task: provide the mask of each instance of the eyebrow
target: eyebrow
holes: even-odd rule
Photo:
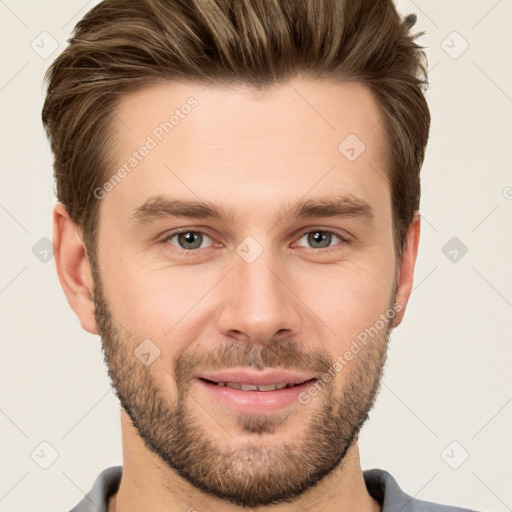
[[[161,195],[152,196],[133,211],[131,215],[133,221],[137,224],[149,223],[170,217],[179,218],[212,219],[227,223],[233,223],[236,217],[234,212],[223,207],[207,201],[193,201],[167,197]],[[330,217],[361,218],[372,223],[375,219],[375,212],[372,206],[364,200],[352,194],[335,194],[325,197],[302,200],[292,206],[286,204],[282,206],[277,218],[292,216],[297,219],[303,219],[319,217],[326,218]]]

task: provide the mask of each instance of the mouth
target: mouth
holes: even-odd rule
[[[237,382],[223,381],[215,381],[203,378],[199,378],[204,382],[221,387],[226,387],[239,390],[246,391],[256,391],[267,392],[272,391],[299,386],[308,382],[312,384],[315,379],[316,378],[312,378],[301,382],[282,382],[271,384],[257,384]]]
[[[284,371],[273,371],[231,370],[222,372],[195,375],[195,380],[199,385],[200,393],[206,395],[205,403],[213,403],[242,413],[255,414],[266,414],[278,412],[284,409],[300,404],[298,399],[300,394],[305,391],[316,382],[317,378],[310,374],[302,374]]]

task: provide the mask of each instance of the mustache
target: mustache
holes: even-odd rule
[[[321,348],[306,351],[303,344],[289,339],[277,339],[263,345],[259,344],[233,341],[220,345],[207,352],[198,353],[196,349],[185,351],[176,358],[174,364],[174,375],[178,385],[186,383],[192,373],[198,369],[205,370],[213,370],[246,367],[262,370],[266,368],[282,368],[290,370],[299,370],[321,374],[326,373],[334,365],[334,360],[328,352]]]

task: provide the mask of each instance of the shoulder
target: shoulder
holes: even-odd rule
[[[117,492],[122,474],[122,466],[113,466],[103,470],[98,476],[94,482],[91,489],[77,505],[71,510],[68,512],[107,512],[108,497]]]
[[[386,471],[379,469],[371,469],[363,472],[365,483],[369,493],[375,499],[381,503],[382,507],[382,512],[396,512],[399,510],[402,512],[477,512],[473,510],[454,506],[443,505],[414,498],[402,491],[391,474]]]

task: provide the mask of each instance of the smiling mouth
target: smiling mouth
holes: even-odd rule
[[[313,378],[299,383],[279,382],[279,383],[259,385],[247,383],[235,382],[229,382],[222,381],[218,382],[203,378],[199,378],[204,382],[222,387],[226,387],[239,390],[246,391],[261,391],[266,392],[280,390],[286,388],[290,388],[302,385],[308,383],[312,383],[317,379]]]

